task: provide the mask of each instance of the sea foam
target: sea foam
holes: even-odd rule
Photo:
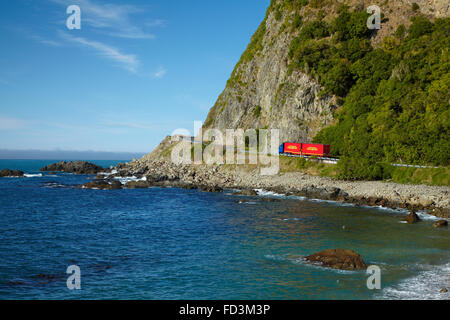
[[[435,267],[428,266],[429,270],[421,271],[418,275],[403,280],[397,285],[383,289],[378,297],[376,298],[381,299],[411,300],[446,300],[450,299],[450,293],[439,293],[442,288],[450,286],[450,261],[449,263]]]

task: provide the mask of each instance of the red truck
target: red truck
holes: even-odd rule
[[[317,144],[295,143],[290,143],[286,142],[281,145],[279,151],[280,154],[290,154],[303,156],[303,155],[307,156],[311,156],[326,157],[330,155],[330,151],[331,149],[330,145]]]

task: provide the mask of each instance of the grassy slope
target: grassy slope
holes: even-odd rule
[[[395,167],[390,167],[391,173],[391,178],[385,180],[405,184],[420,184],[440,186],[450,186],[450,168],[417,168]],[[305,161],[304,159],[281,156],[280,159],[280,172],[300,172],[316,176],[328,177],[338,179],[338,167],[333,164],[318,163],[311,161]]]

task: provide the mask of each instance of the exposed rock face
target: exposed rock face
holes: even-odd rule
[[[25,173],[19,170],[2,169],[4,170],[0,170],[0,177],[23,177]]]
[[[361,256],[357,253],[351,250],[337,249],[329,249],[318,253],[316,253],[306,257],[306,260],[312,262],[317,263],[321,263],[323,266],[335,269],[348,270],[359,270],[366,269],[367,267]]]
[[[432,225],[436,228],[440,228],[449,226],[448,225],[448,221],[444,220],[440,220],[436,222]]]
[[[62,160],[61,162],[52,164],[40,169],[40,171],[45,171],[62,172],[78,174],[96,174],[100,172],[104,172],[106,170],[100,166],[88,162],[82,161],[77,161],[73,162],[71,161],[67,162]]]
[[[409,224],[413,224],[418,222],[422,220],[418,217],[418,215],[413,211],[406,217],[405,221]]]
[[[292,9],[282,9],[281,12],[275,9],[279,4],[286,3],[286,0],[272,0],[264,19],[232,73],[224,90],[210,111],[204,125],[204,129],[214,128],[221,130],[242,128],[240,129],[271,128],[280,129],[280,140],[309,142],[320,129],[332,123],[333,113],[339,106],[338,98],[326,93],[316,79],[309,74],[289,69],[289,56],[290,44],[300,31],[300,28],[291,28],[291,23],[294,19],[296,13],[300,14],[305,22],[312,18],[320,9],[327,12],[322,20],[328,21],[337,15],[339,6],[343,4],[349,5],[351,9],[361,11],[376,3],[384,16],[381,30],[373,34],[372,43],[375,47],[381,44],[383,37],[393,34],[401,23],[407,27],[411,24],[410,18],[418,13],[413,8],[412,4],[417,2],[420,12],[430,18],[449,16],[449,2],[445,0],[408,0],[386,1],[382,3],[371,0],[346,0],[314,1],[303,7],[297,2]]]
[[[288,76],[288,63],[287,58],[291,41],[294,35],[287,32],[279,32],[282,23],[276,20],[272,11],[264,21],[262,26],[266,31],[262,43],[263,49],[250,60],[241,59],[241,63],[237,65],[225,89],[209,113],[204,125],[205,129],[213,128],[221,130],[242,128],[242,129],[267,128],[280,129],[280,141],[310,141],[319,130],[333,120],[332,112],[337,108],[334,97],[327,95],[319,95],[322,89],[318,82],[307,75],[296,71]]]

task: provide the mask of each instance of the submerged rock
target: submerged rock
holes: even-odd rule
[[[447,227],[448,225],[448,221],[444,220],[440,220],[436,222],[433,225],[433,227],[438,228]]]
[[[62,172],[78,174],[96,174],[100,172],[104,172],[106,170],[102,167],[89,162],[83,161],[76,161],[72,162],[72,161],[67,162],[65,161],[60,161],[62,162],[51,164],[40,169],[40,171],[44,171],[46,172],[50,171],[57,172]]]
[[[151,187],[151,185],[149,182],[145,181],[130,181],[125,184],[125,188],[134,189],[142,189]]]
[[[80,188],[92,189],[109,190],[117,190],[122,189],[122,184],[118,181],[113,181],[109,182],[105,180],[96,180],[91,182],[90,182],[80,186]]]
[[[422,220],[418,217],[418,215],[413,211],[411,211],[409,215],[408,215],[404,221],[405,221],[409,224],[413,224],[418,222]]]
[[[19,170],[2,169],[4,170],[0,170],[0,177],[23,177],[25,173]]]
[[[357,253],[355,251],[342,249],[328,249],[311,255],[306,257],[306,261],[320,263],[324,266],[335,269],[346,270],[359,270],[366,269],[367,267],[361,256]]]

